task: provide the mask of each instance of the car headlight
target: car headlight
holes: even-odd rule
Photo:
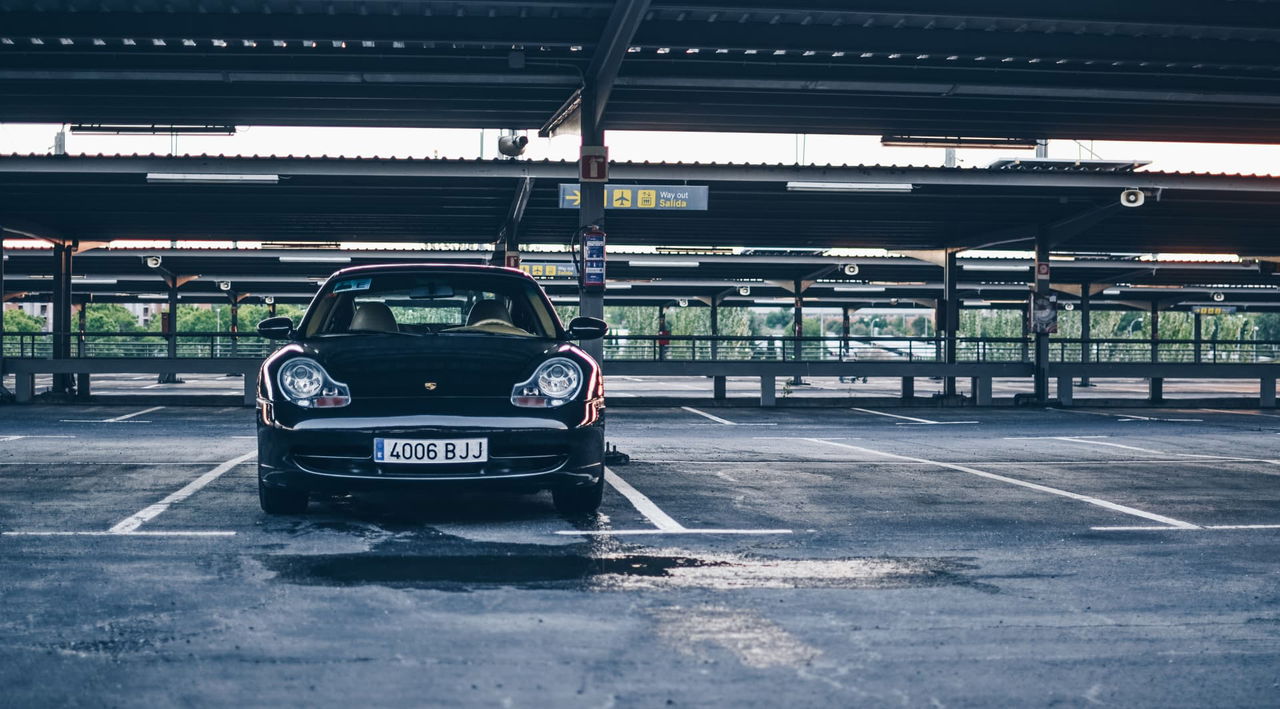
[[[302,408],[329,408],[347,406],[351,400],[349,388],[345,384],[332,379],[320,364],[311,358],[299,357],[289,360],[278,369],[277,380],[281,391],[287,400]]]
[[[529,379],[516,385],[513,389],[511,399],[513,404],[520,407],[545,408],[560,406],[573,399],[581,389],[583,380],[582,368],[571,359],[560,357],[546,360],[537,368]]]

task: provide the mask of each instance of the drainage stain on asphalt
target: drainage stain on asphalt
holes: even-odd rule
[[[323,555],[269,555],[260,560],[280,581],[302,585],[351,587],[369,585],[463,591],[500,587],[613,591],[617,590],[695,588],[733,589],[844,588],[884,589],[947,586],[968,586],[989,592],[994,588],[964,575],[975,568],[958,560],[938,558],[888,558],[884,557],[806,560],[769,559],[724,555],[687,556],[674,554],[522,555],[482,555],[442,556],[368,553]]]

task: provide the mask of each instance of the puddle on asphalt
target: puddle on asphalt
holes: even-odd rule
[[[612,591],[617,590],[702,588],[721,589],[791,589],[795,588],[886,589],[961,585],[992,590],[964,575],[975,567],[953,559],[883,557],[803,560],[769,559],[718,554],[697,556],[674,554],[541,554],[440,556],[368,553],[321,555],[274,555],[261,558],[265,566],[276,573],[277,579],[292,584],[347,587],[368,585],[462,591],[500,587]]]

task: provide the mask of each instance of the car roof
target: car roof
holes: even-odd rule
[[[335,272],[330,276],[329,280],[340,277],[384,273],[417,272],[429,272],[504,276],[518,278],[536,283],[535,279],[519,269],[478,264],[466,264],[427,262],[418,262],[406,263],[395,263],[363,265],[345,268]]]

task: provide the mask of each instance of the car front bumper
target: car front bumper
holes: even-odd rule
[[[464,416],[433,414],[333,417],[300,420],[287,427],[272,419],[265,409],[258,426],[259,473],[264,485],[321,492],[339,492],[388,489],[486,488],[534,491],[596,484],[603,474],[604,420],[573,427],[557,419],[528,416]],[[485,463],[425,464],[380,463],[373,460],[373,440],[378,437],[427,440],[487,438],[490,459]]]

